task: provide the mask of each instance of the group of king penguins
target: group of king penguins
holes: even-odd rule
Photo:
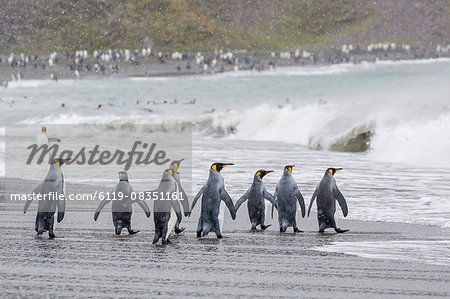
[[[300,206],[303,219],[305,215],[305,206],[303,197],[293,177],[292,172],[294,165],[286,165],[273,195],[268,192],[263,181],[264,176],[273,171],[260,170],[256,171],[251,185],[235,204],[225,189],[224,179],[221,174],[221,169],[234,163],[215,163],[210,166],[208,179],[194,198],[190,207],[187,196],[181,184],[179,168],[183,159],[172,161],[169,168],[164,170],[158,188],[149,192],[157,195],[166,196],[166,198],[153,198],[153,211],[155,230],[153,244],[159,243],[160,238],[163,245],[170,243],[169,237],[172,232],[179,234],[185,229],[180,227],[183,215],[188,218],[201,196],[201,213],[199,218],[196,232],[198,238],[207,236],[209,232],[214,231],[219,239],[222,238],[222,232],[224,205],[228,208],[234,221],[238,209],[246,200],[252,231],[259,225],[263,231],[271,225],[265,225],[266,200],[272,204],[272,218],[275,207],[278,212],[278,220],[280,232],[284,233],[288,227],[293,227],[294,233],[301,232],[298,228],[296,222],[297,200]],[[64,175],[60,167],[70,159],[60,159],[50,161],[50,168],[43,182],[34,189],[33,195],[41,195],[39,202],[35,225],[35,229],[38,235],[48,230],[49,238],[54,238],[54,215],[58,210],[57,219],[58,224],[63,220],[65,211],[65,188]],[[338,212],[336,202],[339,204],[345,218],[348,213],[347,202],[337,186],[334,176],[341,168],[328,168],[312,196],[308,210],[308,218],[313,204],[317,200],[317,212],[319,228],[319,233],[323,233],[326,228],[333,228],[338,233],[347,232],[338,227]],[[112,216],[116,235],[120,235],[124,227],[130,235],[138,232],[131,229],[131,219],[133,211],[132,203],[137,203],[144,211],[147,217],[151,216],[151,212],[144,199],[140,199],[133,195],[134,191],[130,184],[128,174],[122,170],[119,174],[119,181],[109,194],[106,199],[102,200],[94,215],[94,221],[97,221],[99,215],[104,206],[112,201]],[[43,196],[50,193],[62,195],[53,200],[47,199]],[[51,142],[43,126],[40,138],[48,138],[43,142]],[[25,213],[35,196],[27,201],[24,208]]]

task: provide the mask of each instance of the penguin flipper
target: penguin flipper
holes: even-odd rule
[[[63,220],[65,213],[65,198],[60,198],[62,199],[58,199],[58,209],[57,222],[59,223]]]
[[[26,203],[25,204],[24,209],[24,213],[26,213],[30,205],[34,199],[34,196],[33,197],[32,199],[28,199]],[[40,184],[35,188],[31,194],[34,195],[36,195],[39,194],[43,183]]]
[[[48,138],[48,142],[50,143],[51,142],[60,142],[62,141],[58,138]]]
[[[300,205],[302,213],[302,218],[306,217],[305,216],[305,208],[304,199],[300,191],[297,186],[295,186],[294,191],[294,195],[298,201]]]
[[[311,199],[308,210],[308,216],[307,214],[308,218],[310,215],[311,208],[313,204],[316,197],[317,197],[318,191],[319,190],[317,186],[316,188]]]
[[[236,210],[233,203],[231,198],[225,189],[221,189],[223,190],[220,190],[220,196],[221,200],[223,200],[227,206],[231,214],[232,219],[234,220],[236,217]]]
[[[277,187],[274,194],[274,202],[272,206],[271,218],[273,219],[273,214],[275,206],[278,210],[277,203],[277,199],[278,187]]]
[[[174,200],[173,202],[172,200],[172,204],[174,208],[177,218],[177,221],[180,223],[182,220],[182,213],[179,201],[178,200]]]
[[[112,200],[108,199],[103,199],[99,205],[94,215],[94,221],[97,221],[99,215],[104,206],[110,202]]]
[[[146,204],[144,200],[135,200],[135,201],[144,211],[147,217],[150,217],[151,213],[149,208],[147,204]]]
[[[263,195],[265,199],[271,202],[272,206],[275,204],[274,197],[274,196],[269,193],[266,189],[267,188],[264,188]]]
[[[180,201],[182,205],[184,212],[184,214],[186,217],[190,215],[189,206],[189,202],[188,197],[181,185],[180,179],[177,177],[175,179],[177,183],[179,191],[179,196],[181,193],[181,198],[177,201]]]
[[[342,210],[344,216],[345,218],[348,214],[348,209],[346,201],[344,197],[340,191],[336,186],[333,190],[333,195],[334,197],[338,202]]]
[[[63,220],[65,212],[65,205],[66,201],[65,199],[64,192],[63,181],[60,181],[59,185],[58,186],[58,193],[64,195],[60,198],[58,198],[57,208],[58,208],[57,222],[59,223]]]
[[[235,211],[237,212],[242,203],[244,203],[248,198],[250,191],[250,189],[236,202],[235,207]]]
[[[200,197],[203,193],[205,186],[205,184],[199,191],[195,197],[194,198],[191,206],[191,210],[189,211],[192,211],[196,204],[196,203]]]

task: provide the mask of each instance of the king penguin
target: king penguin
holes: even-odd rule
[[[159,197],[154,200],[153,210],[154,208],[154,213],[155,235],[152,243],[155,244],[162,238],[162,245],[166,245],[167,243],[171,243],[168,238],[175,226],[177,220],[180,216],[181,210],[177,199],[173,197],[174,192],[178,196],[179,192],[177,183],[173,176],[180,173],[169,168],[165,170],[157,190],[152,193],[153,195]]]
[[[266,189],[264,184],[262,180],[265,175],[273,171],[272,170],[268,171],[261,169],[255,173],[252,184],[248,190],[237,202],[235,206],[236,213],[243,202],[244,203],[248,198],[248,211],[251,224],[251,230],[255,230],[257,225],[260,225],[263,231],[271,225],[264,225],[265,217],[265,199],[271,202],[272,205],[274,205],[274,198]]]
[[[182,210],[183,208],[184,216],[186,217],[190,215],[189,207],[189,203],[187,195],[182,187],[179,174],[178,171],[179,168],[181,163],[184,159],[180,159],[182,160],[176,160],[172,161],[170,167],[168,168],[174,171],[173,179],[174,178],[177,184],[180,197],[178,198],[178,202],[181,202]],[[184,231],[184,228],[180,228],[180,224],[182,220],[182,214],[178,212],[177,217],[177,221],[175,226],[175,230],[174,230],[176,234],[179,234]]]
[[[348,214],[348,209],[346,201],[344,197],[337,187],[334,174],[343,168],[328,168],[316,189],[311,199],[308,210],[308,218],[314,201],[317,197],[317,211],[319,228],[319,232],[323,233],[325,229],[333,227],[337,233],[343,233],[349,230],[343,230],[338,227],[338,211],[336,208],[336,201],[338,202],[345,218]]]
[[[209,178],[197,194],[193,200],[191,210],[192,211],[198,199],[202,196],[201,213],[198,223],[197,232],[197,237],[206,236],[209,232],[214,230],[218,239],[222,238],[221,229],[221,225],[219,219],[221,204],[221,200],[225,203],[231,214],[232,219],[234,220],[236,216],[236,211],[231,198],[225,189],[224,180],[220,173],[223,168],[230,165],[235,165],[232,163],[213,163],[210,169]]]
[[[37,135],[36,140],[38,146],[44,145],[48,145],[52,142],[60,142],[62,141],[58,138],[49,138],[47,134],[47,130],[46,126],[43,126],[42,125],[40,134]]]
[[[41,235],[44,231],[48,231],[51,239],[55,237],[54,230],[54,216],[56,209],[58,210],[57,221],[58,223],[63,220],[65,212],[65,200],[64,196],[65,192],[65,184],[64,175],[60,167],[70,159],[56,159],[50,162],[50,168],[44,181],[36,187],[32,193],[33,197],[27,201],[24,207],[24,214],[28,209],[33,199],[38,199],[38,212],[36,217],[35,228],[37,235]]]
[[[119,174],[119,181],[109,194],[107,198],[102,200],[94,215],[94,221],[97,221],[99,215],[104,206],[112,200],[112,213],[113,223],[115,227],[115,234],[120,235],[123,228],[127,228],[129,234],[132,235],[140,231],[133,231],[131,227],[131,218],[133,211],[132,203],[137,203],[144,211],[147,217],[150,217],[150,210],[146,203],[142,200],[135,199],[134,191],[129,182],[127,172],[121,171]]]
[[[278,219],[280,228],[280,232],[285,232],[287,228],[292,226],[295,232],[303,232],[298,229],[296,222],[296,212],[297,210],[296,203],[297,200],[301,208],[302,214],[303,219],[305,215],[305,209],[304,200],[302,195],[292,175],[292,170],[295,165],[288,165],[284,167],[283,174],[277,185],[274,196],[275,198],[275,203],[272,207],[272,216],[274,206],[276,206],[278,210]]]

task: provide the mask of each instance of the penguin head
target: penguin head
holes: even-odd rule
[[[184,159],[185,158],[178,160],[176,160],[172,161],[170,166],[175,167],[173,168],[177,169],[179,168],[181,163]]]
[[[165,172],[167,172],[170,176],[174,176],[176,174],[181,174],[177,171],[172,169],[166,169]]]
[[[329,174],[333,175],[337,172],[343,169],[341,168],[328,168],[326,172],[327,173],[331,173]]]
[[[214,163],[213,165],[212,163],[211,169],[215,170],[215,171],[219,172],[225,167],[231,165],[235,165],[232,163]]]
[[[45,134],[47,130],[46,126],[42,126],[41,129],[41,133],[44,133]]]
[[[128,176],[127,172],[123,171],[121,171],[117,174],[119,174],[119,180],[122,181],[128,181]]]
[[[70,159],[66,159],[58,158],[59,159],[55,159],[49,163],[51,164],[55,164],[59,166],[60,167],[65,163],[69,161],[70,161]]]
[[[271,172],[273,172],[273,170],[266,171],[266,170],[261,169],[257,171],[255,175],[259,177],[261,179],[266,175]]]
[[[291,174],[292,172],[292,170],[295,165],[286,165],[284,168],[284,170],[288,170]]]

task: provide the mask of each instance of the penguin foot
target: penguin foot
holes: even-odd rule
[[[197,234],[197,238],[201,238],[201,235],[202,231],[198,231],[196,232]]]
[[[49,239],[54,239],[56,237],[54,233],[49,233]]]
[[[299,228],[294,228],[294,233],[299,233],[300,231],[300,233],[304,231],[297,229]]]
[[[256,225],[255,227],[251,227],[252,232],[253,231],[256,230]]]
[[[222,239],[223,238],[222,234],[221,234],[217,235],[218,240],[219,239]]]
[[[178,228],[175,228],[175,232],[177,235],[181,233],[186,229],[184,228],[180,228],[182,229]]]
[[[343,230],[339,228],[335,228],[336,233],[343,233],[348,231],[350,230]]]
[[[172,244],[172,243],[168,238],[166,241],[167,244]]]
[[[140,230],[132,231],[134,230],[130,229],[128,231],[130,235],[133,235],[139,232],[140,232]]]
[[[261,229],[264,230],[271,226],[271,224],[269,225],[265,226],[267,225],[261,225]]]

